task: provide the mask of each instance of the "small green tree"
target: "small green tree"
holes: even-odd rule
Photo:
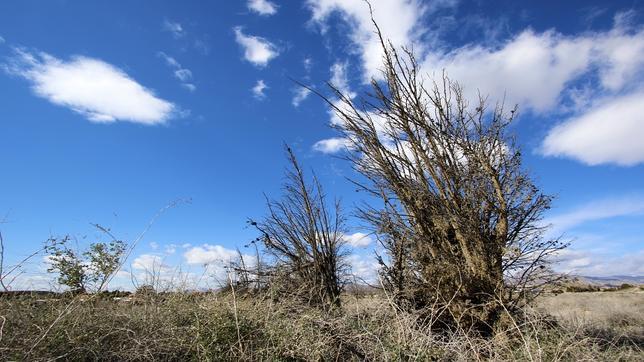
[[[118,269],[121,258],[125,252],[126,246],[124,242],[119,240],[113,240],[109,243],[99,242],[90,244],[89,248],[85,251],[80,253],[69,246],[71,239],[68,235],[60,239],[50,239],[46,249],[49,256],[50,264],[48,272],[58,274],[58,283],[65,286],[69,287],[72,292],[77,293],[84,293],[89,290],[96,291],[101,291],[104,287],[113,273]]]

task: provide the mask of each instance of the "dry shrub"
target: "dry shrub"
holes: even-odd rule
[[[317,177],[313,175],[311,182],[306,181],[303,170],[291,149],[285,146],[290,168],[286,172],[282,198],[278,200],[267,200],[268,213],[262,220],[249,222],[261,233],[260,239],[273,262],[268,265],[257,266],[254,274],[272,287],[276,286],[282,294],[289,294],[299,299],[305,299],[310,304],[325,307],[340,307],[340,294],[344,286],[343,274],[346,267],[343,260],[345,221],[339,201],[329,202]],[[244,273],[248,273],[248,269],[244,268]]]
[[[548,272],[547,257],[566,246],[557,239],[548,239],[541,221],[553,198],[542,193],[522,164],[522,153],[508,129],[516,114],[516,108],[504,109],[503,103],[489,108],[484,95],[470,103],[461,85],[445,76],[437,80],[426,78],[411,49],[399,50],[385,40],[374,21],[375,29],[381,40],[383,82],[373,78],[369,92],[358,98],[330,84],[334,99],[319,94],[335,112],[339,120],[335,126],[349,145],[345,155],[362,178],[354,182],[360,190],[375,198],[360,211],[361,217],[371,225],[386,253],[379,258],[384,285],[393,295],[398,306],[415,312],[436,307],[448,309],[439,318],[445,328],[455,328],[466,324],[484,334],[490,335],[506,309],[517,310],[552,280],[553,274]]]

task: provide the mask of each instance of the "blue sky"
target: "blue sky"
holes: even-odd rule
[[[256,236],[244,221],[264,215],[264,193],[277,198],[285,164],[282,142],[290,143],[306,167],[315,169],[329,194],[341,197],[348,210],[362,198],[344,178],[355,176],[346,162],[334,157],[342,152],[342,141],[329,126],[332,118],[324,102],[293,84],[292,78],[322,90],[329,79],[347,92],[364,92],[368,78],[378,76],[379,52],[365,5],[361,0],[277,1],[25,1],[0,2],[0,165],[0,215],[7,215],[1,226],[9,264],[37,249],[49,236],[76,235],[80,246],[102,236],[89,223],[105,225],[126,241],[136,238],[159,209],[176,199],[191,199],[164,212],[136,248],[121,279],[155,265],[171,275],[178,265],[193,279],[203,273],[203,263],[216,264],[233,256],[233,251]],[[521,116],[512,128],[524,150],[525,164],[544,191],[557,196],[547,221],[553,223],[553,233],[564,233],[574,244],[561,257],[560,270],[590,275],[644,274],[644,25],[644,6],[636,1],[458,1],[374,0],[375,19],[396,45],[413,45],[424,70],[430,75],[445,71],[464,85],[469,96],[479,90],[493,101],[505,95],[506,103],[518,103]],[[357,273],[365,273],[372,268],[374,242],[356,233],[351,261]],[[48,282],[41,259],[36,258],[16,284],[36,287]],[[351,220],[352,233],[366,232],[357,220]],[[216,266],[205,274],[221,272]]]

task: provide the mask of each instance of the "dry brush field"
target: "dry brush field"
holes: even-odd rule
[[[644,291],[635,288],[626,291],[583,293],[567,293],[543,296],[524,318],[513,319],[507,329],[499,331],[491,338],[478,338],[464,330],[435,331],[416,315],[400,311],[381,294],[344,294],[342,310],[327,312],[288,300],[278,300],[270,296],[247,296],[229,293],[179,293],[156,295],[136,295],[115,300],[114,295],[65,297],[57,296],[3,295],[0,299],[0,359],[5,360],[334,360],[461,360],[500,360],[555,361],[559,360],[640,361],[644,359]]]

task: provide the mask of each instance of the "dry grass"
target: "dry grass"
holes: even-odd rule
[[[644,292],[636,288],[625,291],[574,293],[565,293],[554,296],[548,296],[541,299],[538,304],[542,311],[550,314],[557,318],[565,327],[571,330],[582,330],[609,340],[620,342],[626,342],[631,341],[634,345],[644,346]]]
[[[542,313],[528,313],[528,318],[512,321],[509,328],[488,339],[478,338],[462,330],[438,333],[422,325],[416,315],[398,311],[382,296],[343,296],[343,310],[327,312],[288,301],[210,293],[196,295],[178,293],[159,296],[147,296],[128,302],[116,302],[107,298],[97,298],[83,302],[77,299],[69,309],[70,299],[40,301],[30,296],[12,297],[0,296],[0,360],[249,360],[447,360],[451,361],[494,360],[550,361],[555,360],[644,360],[642,341],[636,338],[642,327],[642,293],[589,293],[565,294],[542,299],[539,306],[546,308],[561,321],[556,323]],[[630,317],[628,326],[624,326],[622,316],[625,312]],[[597,334],[598,325],[612,333]],[[590,316],[579,323],[578,312]],[[616,340],[617,335],[629,337]]]

